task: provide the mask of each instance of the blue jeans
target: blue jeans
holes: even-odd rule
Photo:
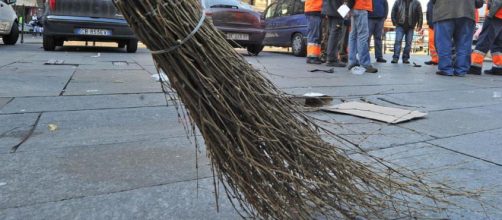
[[[383,59],[382,42],[383,31],[384,29],[385,18],[379,18],[371,19],[370,17],[369,22],[369,42],[371,37],[373,37],[374,41],[375,53],[375,58],[378,59]]]
[[[442,21],[436,22],[434,27],[436,42],[436,46],[439,58],[439,70],[448,74],[449,75],[463,75],[467,73],[470,67],[471,61],[471,47],[474,29],[474,20],[467,18],[456,18]],[[456,49],[456,59],[454,64],[452,60],[452,38]]]
[[[353,65],[358,64],[364,67],[367,67],[371,66],[369,51],[368,40],[369,36],[368,17],[368,12],[364,10],[352,10],[352,16],[351,20],[352,28],[349,38],[349,65]]]
[[[403,60],[409,60],[410,58],[410,54],[412,45],[414,30],[412,27],[407,30],[400,26],[396,26],[396,37],[394,47],[394,52],[393,59],[399,59],[401,51],[402,43],[404,37],[405,39],[405,45],[402,57]]]

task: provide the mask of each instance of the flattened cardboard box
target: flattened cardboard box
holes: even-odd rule
[[[328,107],[321,108],[321,110],[329,112],[347,114],[370,119],[384,122],[392,124],[396,124],[423,117],[427,116],[427,113],[423,113],[418,111],[413,111],[404,109],[385,107],[367,103],[355,102],[348,102]]]

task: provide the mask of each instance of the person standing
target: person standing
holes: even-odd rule
[[[368,24],[369,22],[369,33],[370,35],[368,40],[370,40],[372,36],[374,40],[375,55],[376,61],[380,63],[385,63],[388,61],[383,58],[382,44],[382,40],[384,28],[385,21],[388,15],[388,4],[387,0],[373,0],[373,11],[368,14],[369,19]]]
[[[321,54],[322,26],[322,17],[321,13],[323,1],[321,0],[305,0],[305,14],[307,18],[308,22],[307,50],[307,63],[312,64],[321,64],[323,63],[320,58]]]
[[[403,38],[405,38],[405,46],[403,51],[402,58],[403,63],[407,64],[411,63],[409,61],[415,27],[419,31],[421,30],[423,22],[423,17],[421,5],[417,0],[398,0],[394,3],[391,15],[392,22],[395,27],[396,25],[396,37],[394,47],[394,52],[393,59],[390,63],[398,63],[401,52],[402,42]]]
[[[344,4],[344,0],[323,0],[322,14],[328,16],[328,25],[329,33],[327,51],[327,66],[338,67],[344,67],[347,65],[341,62],[338,58],[338,43],[341,38],[343,22],[343,17],[338,13],[337,9]]]
[[[435,45],[434,25],[433,24],[433,5],[432,0],[429,0],[427,7],[426,17],[428,26],[429,27],[428,31],[429,39],[428,48],[429,46],[429,51],[431,58],[431,60],[424,63],[427,65],[438,65],[439,60]]]
[[[468,73],[470,74],[481,75],[484,58],[487,52],[491,50],[493,65],[491,69],[483,71],[485,74],[502,75],[502,0],[488,0],[488,7],[489,11],[486,17],[484,24],[474,51],[471,56],[472,62],[471,66]]]
[[[368,16],[368,12],[374,11],[373,10],[372,0],[349,0],[349,6],[352,10],[351,11],[351,23],[352,27],[349,38],[349,70],[356,66],[361,66],[365,68],[367,73],[377,73],[378,69],[374,68],[371,64],[368,41],[369,35]]]
[[[464,76],[470,70],[470,61],[471,47],[475,23],[475,9],[483,6],[483,0],[432,0],[433,4],[433,19],[434,25],[436,46],[439,57],[439,65],[436,74],[446,76]],[[455,52],[456,58],[454,63],[452,60],[452,52],[453,44],[455,47]]]

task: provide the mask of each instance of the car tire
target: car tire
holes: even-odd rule
[[[126,51],[129,53],[135,53],[137,51],[138,45],[138,40],[130,40],[127,42],[127,46]]]
[[[248,47],[247,45],[247,50],[250,55],[255,56],[256,56],[263,50],[264,46],[265,45],[249,45]]]
[[[125,42],[118,42],[118,48],[122,48],[121,49],[125,48],[127,43]]]
[[[307,56],[306,55],[307,49],[307,43],[302,33],[295,33],[292,38],[291,43],[292,52],[294,56],[303,57]]]
[[[17,43],[19,36],[19,31],[18,24],[14,22],[12,26],[11,33],[8,35],[3,36],[2,39],[4,43],[4,44],[9,45],[15,45]]]
[[[64,46],[64,40],[55,40],[55,46]]]
[[[56,43],[54,37],[46,36],[44,34],[43,41],[43,47],[45,51],[54,51],[56,48]]]

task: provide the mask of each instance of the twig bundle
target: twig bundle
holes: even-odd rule
[[[141,41],[152,51],[160,51],[179,46],[175,51],[153,54],[154,61],[169,77],[170,84],[177,94],[204,138],[213,169],[223,185],[227,195],[244,217],[248,216],[269,219],[310,219],[316,216],[342,217],[352,219],[359,216],[375,219],[384,219],[388,217],[414,216],[417,212],[449,204],[446,197],[456,194],[445,186],[437,185],[432,187],[410,171],[403,172],[394,169],[382,160],[363,153],[363,162],[352,159],[336,146],[322,140],[319,134],[320,128],[307,116],[297,110],[270,81],[265,78],[239,55],[208,20],[189,40],[183,41],[197,26],[201,18],[202,10],[199,0],[113,0]]]

